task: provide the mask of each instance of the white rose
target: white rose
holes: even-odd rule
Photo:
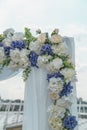
[[[47,36],[46,38],[46,33],[42,33],[38,36],[37,41],[42,44],[45,43]]]
[[[68,47],[64,41],[63,43],[61,43],[57,45],[55,44],[56,45],[52,45],[52,49],[54,54],[62,55],[66,55],[65,56],[69,54],[69,50]]]
[[[31,51],[36,51],[34,52],[40,53],[41,45],[38,41],[34,41],[36,42],[31,42],[29,45],[29,47]]]
[[[62,37],[60,35],[54,34],[56,35],[52,35],[50,39],[51,43],[61,43],[62,41]]]
[[[37,65],[40,67],[44,67],[49,63],[49,59],[51,59],[51,56],[47,55],[48,56],[44,55],[43,56],[39,56],[37,61]]]
[[[57,34],[59,33],[59,29],[57,28],[53,30],[52,35]]]
[[[63,68],[63,63],[62,59],[58,58],[55,58],[53,61],[48,64],[47,69],[47,70],[51,72],[55,72],[58,71],[62,66]]]
[[[14,33],[14,35],[12,37],[12,41],[16,41],[21,40],[19,41],[24,40],[24,34],[20,32],[16,32],[18,33]]]
[[[51,78],[49,82],[49,87],[48,85],[49,90],[53,91],[51,92],[55,92],[59,93],[63,88],[63,80],[62,82],[61,78]]]
[[[4,35],[9,38],[10,36],[11,38],[14,33],[15,32],[14,29],[10,28],[8,29],[7,29],[3,32],[3,36]]]
[[[50,92],[50,97],[52,100],[56,100],[59,99],[59,96],[57,92]]]
[[[61,74],[64,75],[64,76],[66,80],[71,81],[75,80],[75,74],[76,74],[74,69],[66,68],[62,70],[61,69]]]
[[[5,58],[4,50],[3,47],[0,47],[0,64],[2,64],[2,63]]]
[[[63,129],[62,122],[61,118],[59,117],[55,117],[51,116],[50,118],[49,116],[48,123],[49,121],[49,126],[50,126],[52,130],[62,130]]]

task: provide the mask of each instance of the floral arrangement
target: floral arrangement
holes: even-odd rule
[[[27,80],[29,74],[32,69],[32,67],[36,67],[37,69],[42,68],[46,69],[48,73],[47,75],[48,85],[49,96],[52,101],[52,103],[48,108],[47,113],[48,111],[48,119],[49,127],[53,130],[74,130],[74,129],[77,125],[76,117],[70,114],[70,108],[72,104],[69,99],[69,95],[72,93],[73,89],[73,82],[75,82],[75,68],[72,62],[72,61],[71,57],[69,53],[69,49],[66,43],[61,35],[59,35],[59,31],[60,30],[56,29],[52,32],[50,37],[48,33],[42,33],[40,29],[39,28],[36,32],[38,36],[34,37],[28,28],[25,28],[25,33],[16,32],[12,29],[8,29],[3,32],[4,33],[0,35],[0,70],[1,70],[6,66],[7,66],[12,69],[19,69],[19,68],[23,69],[23,77],[24,81]]]

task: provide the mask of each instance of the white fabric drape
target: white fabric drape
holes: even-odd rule
[[[16,75],[21,71],[19,70],[17,70],[15,71],[7,67],[4,67],[1,73],[0,74],[0,81],[8,79]]]

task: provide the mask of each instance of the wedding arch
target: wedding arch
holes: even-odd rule
[[[4,33],[0,35],[0,80],[4,80],[13,76],[17,74],[20,69],[23,71],[23,79],[25,82],[25,94],[24,105],[23,126],[23,130],[77,130],[77,123],[78,125],[77,118],[76,93],[76,88],[75,83],[76,79],[75,66],[75,56],[74,43],[74,39],[69,37],[64,37],[59,34],[59,30],[55,28],[51,34],[47,33],[42,33],[40,29],[36,30],[37,35],[35,37],[30,31],[30,29],[26,28],[24,33],[18,32],[16,32],[12,29],[8,29],[3,32]]]

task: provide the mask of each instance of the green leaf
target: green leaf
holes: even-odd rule
[[[70,63],[66,60],[64,60],[63,63],[64,64],[64,68],[70,68],[74,69],[74,65],[73,67],[72,63]]]
[[[28,77],[30,72],[31,72],[31,68],[29,66],[23,71],[23,75],[22,76],[24,81],[26,81]]]
[[[0,36],[0,41],[1,43],[3,39],[4,41],[4,37],[1,33]]]
[[[31,33],[29,28],[25,28],[25,36],[26,40],[25,38],[26,46],[26,48],[29,49],[29,46],[30,42],[35,41],[38,39],[31,34],[33,33]]]
[[[10,62],[10,58],[7,58],[7,59],[3,61],[2,66],[5,67],[3,66],[8,66]]]

